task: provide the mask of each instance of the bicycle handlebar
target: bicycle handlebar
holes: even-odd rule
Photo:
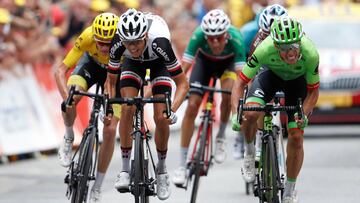
[[[192,83],[191,82],[190,87],[200,89],[205,91],[214,92],[220,93],[231,94],[231,91],[229,90],[220,89],[212,87],[201,85],[203,84],[196,83]]]
[[[148,103],[165,103],[166,105],[166,112],[167,118],[169,118],[171,114],[171,98],[169,92],[166,92],[164,98],[144,98],[140,97],[128,98],[116,98],[108,99],[108,104],[118,104],[137,105],[142,105]]]
[[[242,99],[239,100],[238,111],[238,115],[237,119],[240,124],[241,124],[242,120],[243,111],[255,111],[270,112],[268,113],[275,111],[297,111],[299,116],[298,115],[299,119],[302,119],[304,116],[302,101],[302,100],[300,97],[298,100],[298,104],[295,106],[274,106],[273,104],[269,103],[265,104],[267,105],[259,106],[244,106],[244,100]]]
[[[75,85],[70,86],[69,95],[68,97],[63,103],[61,107],[61,110],[64,112],[66,112],[66,106],[70,106],[73,103],[74,99],[74,95],[77,95],[86,96],[93,99],[101,99],[102,101],[103,106],[107,111],[105,112],[108,112],[108,94],[99,94],[87,92],[79,91],[80,90],[75,90]]]

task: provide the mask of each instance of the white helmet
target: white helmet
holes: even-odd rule
[[[223,10],[219,9],[215,9],[210,11],[202,18],[201,27],[202,31],[207,35],[213,36],[216,35],[220,35],[226,32],[229,28],[231,24],[230,21],[229,17],[227,16]]]
[[[265,8],[260,14],[259,21],[259,27],[265,32],[269,33],[270,31],[271,25],[273,22],[275,18],[280,17],[288,16],[287,10],[282,6],[278,4],[273,4],[275,5],[270,5]]]
[[[132,8],[128,9],[125,13],[120,16],[120,19],[117,25],[118,32],[120,36],[121,40],[128,41],[130,41],[140,39],[144,37],[146,32],[147,32],[148,26],[148,22],[146,17],[143,13]]]

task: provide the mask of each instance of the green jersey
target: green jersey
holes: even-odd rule
[[[319,88],[319,74],[318,70],[319,60],[319,55],[317,50],[315,46],[311,40],[304,35],[301,40],[300,51],[300,57],[298,61],[294,64],[288,64],[282,60],[279,54],[278,50],[274,45],[272,38],[269,35],[256,49],[252,55],[251,58],[244,67],[242,71],[239,76],[246,82],[249,82],[257,73],[260,67],[265,67],[272,71],[279,77],[284,80],[292,80],[304,75],[307,82],[308,88]]]
[[[234,56],[235,66],[236,69],[241,68],[245,63],[246,58],[245,57],[245,51],[244,42],[241,34],[239,30],[232,26],[228,29],[229,38],[222,53],[219,55],[214,55],[211,50],[208,44],[204,34],[199,25],[193,33],[189,43],[184,53],[183,60],[189,63],[192,63],[198,51],[202,52],[204,55],[213,60],[216,61],[227,59]]]

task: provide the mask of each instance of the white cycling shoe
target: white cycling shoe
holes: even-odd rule
[[[244,157],[242,169],[242,172],[244,180],[249,183],[254,181],[255,179],[255,159],[254,155],[245,155]]]
[[[282,203],[298,203],[298,198],[297,193],[298,192],[294,191],[291,196],[284,196],[282,200]]]
[[[60,147],[58,151],[58,159],[61,166],[65,167],[69,167],[71,163],[71,157],[72,149],[73,139],[66,139],[64,138],[63,142]]]
[[[223,138],[218,138],[217,140],[216,138],[215,147],[215,153],[214,158],[217,164],[218,163],[223,163],[225,160],[227,155],[226,154],[226,148],[225,139]]]
[[[171,193],[170,184],[168,173],[164,173],[162,174],[158,174],[157,177],[157,193],[158,199],[163,200],[164,200],[168,199]]]
[[[124,171],[120,172],[117,176],[117,177],[115,181],[114,187],[118,190],[124,190],[129,189],[130,179],[129,171],[128,173],[127,171]]]
[[[184,167],[179,167],[179,168],[175,170],[174,175],[172,179],[172,182],[177,186],[181,186],[185,184],[186,178],[186,168]]]
[[[93,188],[90,193],[89,203],[100,203],[101,201],[101,190],[96,188]]]

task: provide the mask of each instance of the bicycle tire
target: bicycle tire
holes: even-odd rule
[[[265,178],[264,180],[266,184],[265,185],[267,189],[266,192],[266,196],[267,202],[274,203],[279,203],[279,187],[278,183],[280,179],[279,178],[279,173],[277,163],[277,158],[275,148],[274,140],[272,136],[269,136],[267,141],[266,150],[267,158],[265,164],[266,169],[265,172]]]
[[[146,197],[146,190],[144,170],[144,160],[143,162],[144,154],[143,147],[142,136],[141,132],[136,132],[134,136],[135,136],[134,157],[134,168],[135,166],[134,173],[134,181],[133,192],[132,190],[135,199],[135,203],[148,203],[149,199],[147,195]]]
[[[200,135],[200,142],[197,143],[200,144],[196,153],[195,159],[194,172],[194,178],[192,191],[191,196],[191,203],[195,203],[196,201],[197,195],[200,179],[201,173],[203,169],[203,157],[205,149],[206,140],[209,123],[209,119],[207,118],[205,118],[205,119],[201,124],[199,128],[199,130],[203,130],[202,131]],[[198,146],[193,146],[196,147]]]
[[[72,203],[79,203],[86,202],[87,197],[87,193],[89,180],[89,176],[91,172],[92,164],[92,157],[93,153],[96,130],[95,128],[92,128],[91,133],[87,135],[86,136],[85,141],[82,146],[81,144],[80,146],[77,166],[75,170],[77,174],[77,181],[73,189],[71,200]]]

